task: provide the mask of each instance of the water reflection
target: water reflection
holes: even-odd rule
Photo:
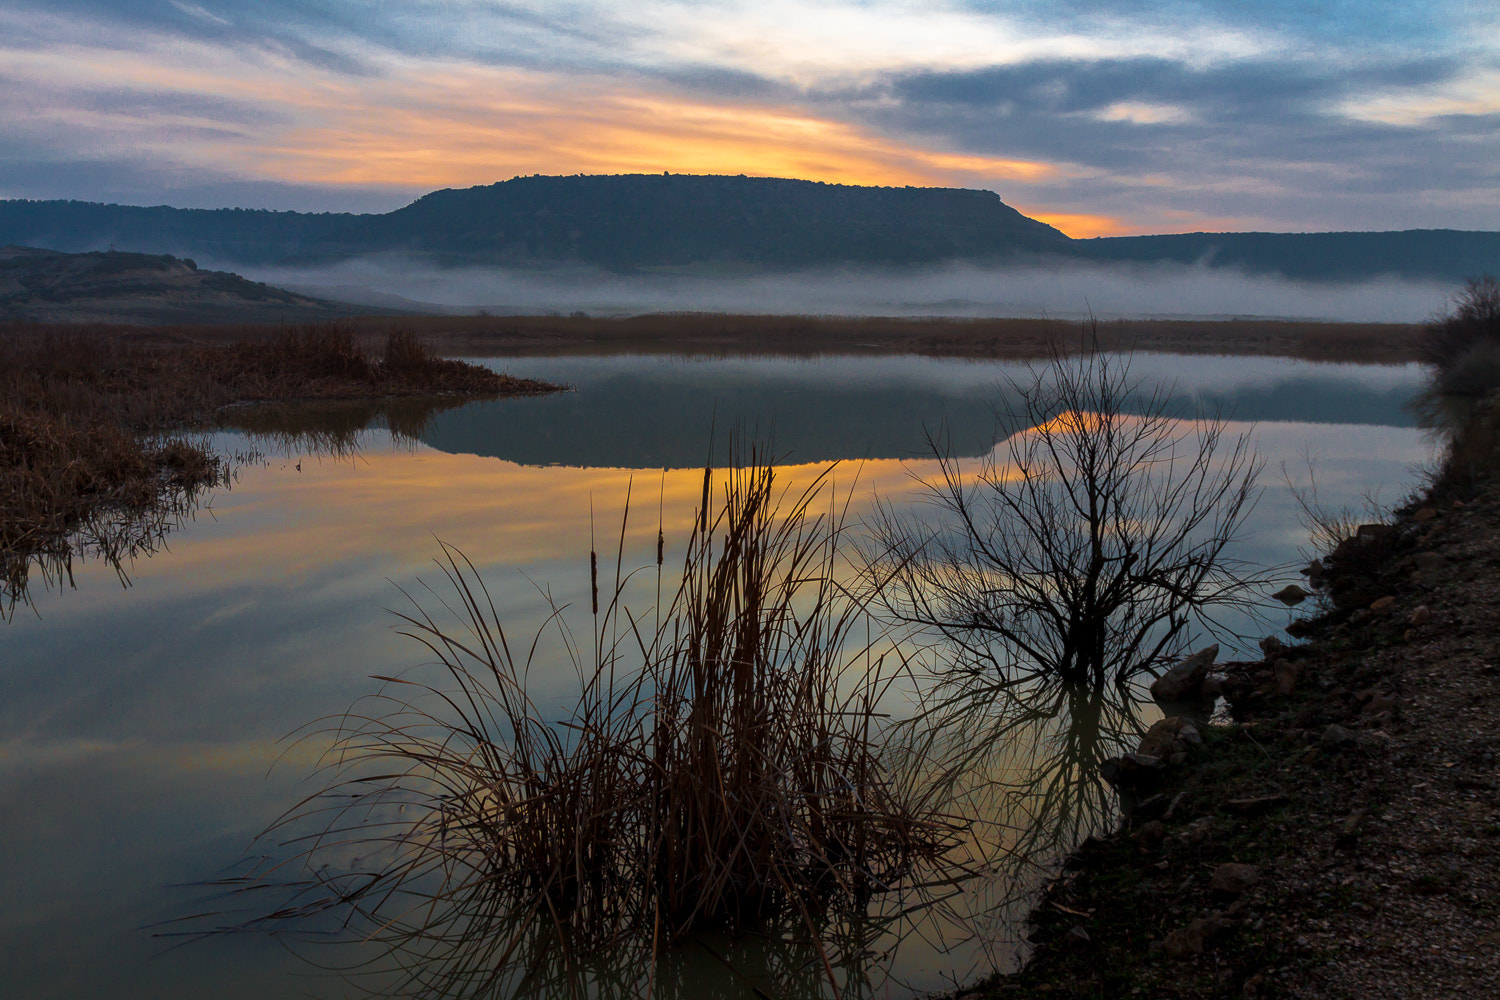
[[[443,450],[376,430],[356,434],[357,461],[318,459],[292,439],[283,458],[245,466],[233,488],[214,497],[213,512],[171,534],[172,554],[136,566],[128,592],[102,562],[77,563],[77,593],[34,593],[41,616],[18,615],[0,638],[8,694],[0,703],[0,811],[25,820],[0,825],[0,876],[8,905],[0,916],[0,958],[9,991],[22,996],[259,999],[290,994],[359,995],[339,980],[299,981],[300,966],[274,941],[250,935],[222,938],[151,960],[157,946],[138,928],[185,912],[183,891],[162,888],[220,870],[272,817],[314,789],[303,782],[319,747],[267,773],[284,735],[312,717],[341,711],[369,687],[369,674],[392,674],[414,663],[409,643],[392,636],[384,609],[431,569],[435,535],[463,547],[491,583],[503,614],[522,613],[536,595],[530,581],[552,581],[558,602],[586,604],[590,508],[616,510],[627,488],[663,506],[669,538],[690,520],[708,421],[749,424],[726,405],[692,413],[703,423],[680,472],[629,471],[627,453],[604,468],[560,467],[582,453],[565,440],[551,456],[530,441],[548,428],[507,417],[475,451],[533,456],[532,465]],[[1049,759],[1096,761],[1153,718],[1153,706],[1135,704],[1133,720],[1106,703],[1096,708],[1116,735],[1090,733],[1091,694],[1045,690],[1027,699],[1047,708],[1011,729],[1009,756],[986,742],[985,779],[953,791],[993,817],[972,856],[991,861],[989,879],[928,912],[924,922],[852,929],[841,954],[867,954],[839,980],[864,981],[878,997],[918,994],[1015,964],[1015,935],[1029,905],[1018,890],[1048,877],[1048,850],[1020,844],[1033,823],[1066,840],[1089,831],[1101,788],[1080,769],[1040,783]],[[1158,367],[1195,395],[1283,398],[1288,375],[1328,376],[1330,391],[1306,390],[1367,424],[1329,423],[1340,414],[1304,414],[1313,423],[1269,422],[1257,427],[1260,451],[1272,465],[1312,448],[1331,503],[1353,502],[1382,485],[1397,496],[1428,449],[1399,404],[1358,407],[1405,394],[1420,378],[1401,369],[1260,364],[1257,360],[1166,359]],[[800,990],[810,954],[792,942],[747,939],[688,946],[662,963],[655,982],[680,982],[683,992]],[[847,384],[895,380],[941,405],[919,418],[934,424],[955,398],[989,391],[996,367],[899,359],[867,367],[806,364],[801,380]],[[1291,503],[1274,488],[1263,498],[1244,558],[1271,564],[1291,561],[1305,540]],[[647,413],[658,413],[653,367],[698,373],[708,384],[753,381],[756,367],[629,359],[642,373],[636,394]],[[877,460],[860,467],[859,495],[906,496],[928,464]],[[576,677],[538,664],[532,678],[538,702],[554,714],[576,694]],[[544,359],[528,370],[579,384],[580,392],[515,405],[581,401],[591,392],[593,362],[568,371]],[[650,985],[626,949],[601,959],[588,975]],[[248,426],[215,439],[224,452],[255,448]],[[644,519],[626,549],[654,554],[655,526]],[[442,447],[444,422],[466,411],[445,409],[422,433]],[[769,406],[783,444],[801,416]],[[879,452],[852,433],[846,439],[856,457]],[[788,401],[816,392],[782,380]],[[339,945],[351,963],[380,956]],[[986,431],[995,425],[986,405],[973,410]],[[952,727],[951,752],[965,746],[961,727]],[[881,422],[866,409],[848,420]]]
[[[203,478],[187,482],[178,477],[163,478],[149,504],[101,505],[65,535],[52,539],[40,548],[0,548],[0,619],[9,619],[18,606],[27,606],[33,589],[73,588],[75,565],[97,561],[112,571],[122,586],[130,586],[134,564],[166,548],[168,536],[184,527],[210,504],[217,491],[230,488],[240,468],[265,461],[267,454],[344,458],[357,456],[374,431],[386,431],[388,441],[415,447],[438,413],[472,404],[470,399],[448,396],[250,405],[230,408],[222,413],[214,429],[244,434],[243,445],[213,458],[217,462]]]
[[[259,449],[281,454],[309,453],[328,456],[356,455],[370,431],[387,431],[392,442],[414,444],[428,432],[435,418],[441,413],[475,405],[474,401],[460,396],[431,397],[396,397],[383,399],[264,404],[236,407],[222,412],[217,422],[218,429],[244,433]]]
[[[130,586],[132,568],[137,560],[150,557],[166,547],[168,536],[192,520],[211,499],[215,490],[228,486],[233,472],[227,461],[209,469],[202,478],[186,483],[166,478],[155,487],[153,499],[147,504],[105,505],[93,508],[65,534],[45,540],[40,547],[0,547],[0,619],[10,619],[18,607],[30,606],[34,589],[48,591],[75,587],[75,564],[97,562],[111,570],[122,586]]]
[[[780,452],[798,463],[868,458],[922,458],[931,455],[927,432],[943,426],[953,455],[971,458],[988,452],[996,442],[996,413],[1016,412],[1019,400],[1006,381],[1026,373],[1018,363],[974,363],[915,358],[789,360],[740,358],[711,362],[665,357],[575,359],[479,359],[515,374],[551,378],[579,386],[579,391],[539,399],[491,401],[439,414],[421,436],[425,444],[440,450],[501,458],[521,464],[641,468],[694,468],[708,458],[710,427],[719,429],[714,453],[724,454],[731,427],[743,428],[774,439]],[[1126,414],[1150,403],[1149,395],[1162,382],[1172,388],[1162,403],[1163,411],[1184,416],[1216,412],[1237,419],[1412,427],[1414,419],[1405,407],[1418,378],[1415,366],[1391,367],[1381,379],[1362,378],[1348,366],[1234,358],[1237,381],[1223,381],[1225,362],[1143,356],[1131,360],[1131,375],[1141,380],[1147,393],[1124,405]]]
[[[950,811],[972,819],[970,850],[976,875],[943,910],[944,933],[952,947],[964,943],[984,954],[988,968],[1014,968],[1025,952],[1020,932],[1035,894],[1073,845],[1112,828],[1120,813],[1121,799],[1100,771],[1104,762],[1132,750],[1160,711],[1134,686],[1069,682],[1056,678],[1031,677],[1021,683],[983,674],[960,676],[946,671],[923,690],[921,711],[907,724],[908,754],[930,772]]]

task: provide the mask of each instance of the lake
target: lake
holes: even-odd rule
[[[659,522],[670,546],[687,535],[707,456],[727,457],[732,434],[770,440],[789,481],[803,481],[831,463],[856,521],[875,494],[902,503],[932,466],[927,436],[943,428],[955,454],[977,457],[994,446],[1003,379],[1016,365],[902,357],[786,358],[617,356],[479,359],[511,373],[569,383],[575,390],[554,396],[379,413],[367,408],[312,407],[243,418],[213,438],[224,452],[260,452],[206,508],[167,537],[165,547],[128,565],[128,587],[108,565],[75,565],[74,587],[34,587],[31,603],[0,624],[0,665],[6,684],[0,715],[0,883],[0,961],[7,995],[68,998],[272,997],[307,991],[340,994],[339,981],[318,978],[274,939],[236,934],[172,950],[148,928],[201,909],[204,889],[182,886],[231,872],[259,831],[310,790],[306,779],[324,743],[284,740],[309,722],[342,712],[374,687],[370,674],[394,674],[427,658],[384,609],[440,606],[439,539],[467,554],[517,635],[542,625],[551,601],[586,608],[590,541],[612,554],[629,498],[626,564],[651,562]],[[1366,497],[1394,504],[1412,489],[1433,448],[1404,407],[1423,377],[1418,366],[1325,365],[1271,358],[1136,357],[1132,375],[1166,384],[1183,413],[1220,413],[1253,438],[1267,465],[1263,494],[1237,557],[1266,565],[1291,566],[1308,538],[1278,474],[1304,482],[1310,459],[1323,503],[1360,509]],[[950,956],[920,942],[902,949],[879,971],[881,989],[933,988],[1007,956],[969,951]],[[564,662],[543,658],[529,680],[542,706],[566,706],[578,682]],[[714,995],[750,995],[730,982]]]

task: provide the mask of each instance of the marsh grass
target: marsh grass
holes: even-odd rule
[[[169,335],[134,336],[9,325],[0,329],[0,610],[25,600],[32,567],[40,567],[48,584],[69,578],[72,558],[86,553],[104,557],[124,578],[126,557],[149,548],[211,488],[228,484],[225,457],[210,454],[204,441],[182,434],[183,427],[200,425],[232,403],[248,401],[541,393],[556,387],[437,357],[410,328],[389,330],[382,350],[367,351],[351,325],[334,323],[283,329],[255,340],[200,344]],[[387,406],[390,427],[408,429],[426,419],[408,407]]]
[[[770,465],[754,452],[742,466],[704,474],[700,506],[676,585],[664,568],[665,539],[658,533],[654,605],[641,613],[628,608],[622,522],[611,585],[599,586],[599,552],[592,550],[592,629],[578,642],[557,606],[540,632],[520,642],[509,634],[474,567],[452,547],[441,550],[446,586],[399,616],[404,632],[433,654],[435,674],[380,678],[383,690],[334,721],[322,792],[299,804],[264,834],[265,843],[288,836],[293,855],[236,888],[291,890],[283,907],[234,926],[274,930],[311,914],[333,913],[365,939],[381,942],[400,971],[398,992],[427,996],[509,996],[556,976],[583,990],[588,956],[648,943],[649,970],[669,947],[701,932],[799,934],[812,943],[819,977],[839,994],[840,936],[877,896],[899,914],[901,891],[952,877],[946,855],[959,839],[961,825],[935,811],[925,789],[894,771],[883,751],[881,703],[904,666],[855,634],[870,623],[843,559],[843,517],[824,472],[801,493],[780,489]],[[551,722],[528,692],[527,671],[549,641],[562,648],[577,670],[580,694],[562,721]],[[354,852],[365,865],[329,864]]]

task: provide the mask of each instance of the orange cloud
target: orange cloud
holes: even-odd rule
[[[440,79],[449,90],[409,108],[387,99],[357,101],[319,115],[321,123],[289,132],[278,145],[251,152],[263,173],[290,181],[361,184],[397,184],[427,187],[480,184],[523,173],[677,172],[787,176],[851,184],[948,185],[974,180],[1031,182],[1057,173],[1054,165],[1029,161],[956,155],[906,146],[850,125],[775,106],[721,105],[649,95],[595,91],[534,94],[528,99],[485,97],[501,89],[486,84],[487,71],[470,70],[468,80],[462,75]]]
[[[1098,215],[1055,212],[1044,208],[1015,205],[1018,211],[1054,227],[1075,239],[1108,236],[1124,235],[1135,231],[1131,225],[1117,217]]]
[[[30,112],[37,119],[67,124],[137,153],[150,149],[165,159],[252,177],[292,182],[429,188],[489,183],[518,174],[674,172],[786,176],[853,184],[968,186],[1001,182],[1026,184],[1057,175],[1057,165],[1029,160],[965,155],[913,146],[793,107],[662,96],[623,80],[401,58],[385,53],[370,57],[372,73],[356,78],[273,51],[233,51],[183,40],[143,38],[131,51],[73,45],[42,51],[5,50],[7,84],[26,90],[30,81],[64,97]],[[143,111],[115,103],[104,111],[65,96],[106,90],[185,98],[215,97],[256,114],[196,110],[167,116],[158,101]]]

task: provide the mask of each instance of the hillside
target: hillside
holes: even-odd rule
[[[70,201],[0,201],[0,242],[78,253],[119,247],[145,253],[195,257],[230,267],[320,264],[374,254],[417,254],[442,265],[522,268],[589,267],[620,273],[680,272],[719,275],[829,267],[906,267],[962,260],[984,262],[1075,260],[1106,262],[1205,264],[1312,281],[1369,279],[1388,275],[1453,282],[1485,272],[1500,272],[1500,233],[1441,230],[1327,233],[1206,233],[1076,240],[1007,206],[995,192],[953,188],[869,187],[743,176],[637,175],[552,177],[536,175],[479,187],[435,191],[394,212],[367,215],[119,206]]]
[[[53,322],[198,323],[230,322],[247,323],[303,322],[346,315],[349,307],[284,291],[225,272],[199,270],[192,259],[110,251],[70,254],[28,247],[0,246],[0,319]]]
[[[620,271],[711,264],[751,264],[778,268],[850,263],[911,265],[957,258],[986,259],[1028,252],[1064,251],[1070,241],[1061,233],[1006,206],[994,192],[958,189],[867,187],[748,177],[628,175],[624,176],[519,178],[485,187],[437,191],[394,213],[360,219],[339,234],[349,245],[427,251],[446,259],[522,264],[539,261],[590,264]]]
[[[866,187],[749,177],[624,175],[617,176],[523,177],[487,186],[434,192],[397,211],[377,216],[231,210],[183,210],[51,201],[0,201],[0,242],[76,252],[119,246],[143,252],[196,256],[227,264],[312,263],[375,253],[424,253],[448,264],[503,264],[513,266],[585,265],[622,271],[722,266],[776,269],[852,263],[909,265],[955,259],[988,259],[1022,253],[1063,252],[1071,241],[1061,233],[1006,206],[994,192],[957,189]]]
[[[1450,230],[1412,230],[1388,232],[1274,233],[1209,233],[1103,238],[1073,241],[1069,251],[1090,259],[1104,261],[1206,263],[1213,267],[1232,267],[1251,273],[1266,273],[1313,281],[1356,280],[1389,273],[1407,278],[1455,281],[1480,274],[1500,272],[1500,233]]]

